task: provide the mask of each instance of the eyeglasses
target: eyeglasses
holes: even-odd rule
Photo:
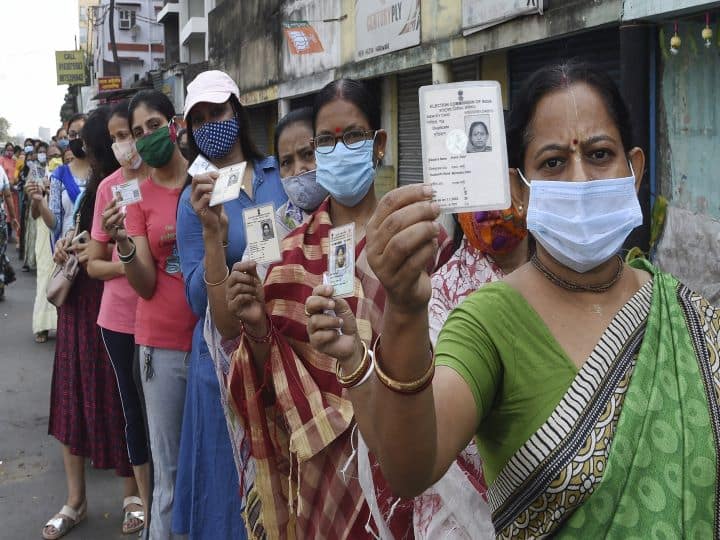
[[[329,134],[324,134],[317,136],[311,140],[315,150],[321,154],[328,154],[333,152],[339,139],[344,145],[349,149],[359,149],[366,145],[370,139],[369,136],[375,137],[376,130],[351,130],[345,132],[340,136],[336,136]]]

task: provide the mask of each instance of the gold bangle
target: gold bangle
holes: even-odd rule
[[[363,356],[359,366],[357,367],[355,371],[345,377],[341,373],[342,368],[340,362],[336,362],[336,376],[338,381],[345,389],[354,386],[365,374],[371,363],[369,357],[367,345],[361,339],[361,343],[363,347]]]
[[[206,277],[206,272],[203,272],[203,279],[207,287],[214,287],[219,286],[225,283],[228,279],[230,274],[230,270],[226,266],[226,274],[224,278],[220,281],[215,283],[208,282],[207,278]]]
[[[419,393],[428,387],[433,380],[435,368],[435,363],[433,359],[428,369],[420,378],[415,381],[409,382],[401,382],[393,379],[383,372],[380,366],[380,362],[381,358],[379,352],[378,346],[380,341],[380,336],[378,336],[373,347],[373,355],[375,359],[374,365],[375,373],[382,384],[392,391],[398,393],[410,395]],[[435,355],[431,354],[431,359]]]

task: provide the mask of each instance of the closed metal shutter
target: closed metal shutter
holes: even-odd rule
[[[453,61],[451,65],[452,77],[453,82],[475,81],[480,79],[480,57],[476,56],[471,57],[465,57],[455,61]]]
[[[420,125],[419,100],[419,87],[432,84],[432,72],[430,67],[423,69],[399,75],[397,80],[398,88],[398,186],[421,182],[423,178],[423,170]]]
[[[509,62],[511,98],[514,101],[524,82],[533,72],[544,66],[572,59],[586,60],[593,63],[606,72],[620,85],[620,46],[619,31],[617,27],[613,27],[579,34],[538,44],[534,44],[509,51]]]
[[[294,110],[306,107],[313,108],[316,95],[316,93],[310,94],[290,99],[290,110]]]
[[[245,108],[246,110],[249,122],[249,134],[254,143],[263,154],[268,155],[272,152],[272,141],[273,129],[276,122],[277,105],[273,102],[272,104],[267,104]]]

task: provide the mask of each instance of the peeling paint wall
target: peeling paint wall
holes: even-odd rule
[[[659,34],[662,51],[659,85],[658,122],[658,168],[659,192],[669,199],[668,220],[657,251],[657,262],[664,270],[672,272],[691,287],[715,301],[720,300],[720,187],[718,172],[720,149],[720,101],[716,97],[720,82],[720,59],[717,42],[708,49],[704,47],[700,36],[703,24],[683,23],[679,29],[683,43],[677,55],[670,54],[668,49],[672,28],[666,25]]]

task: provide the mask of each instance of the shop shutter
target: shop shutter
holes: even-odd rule
[[[480,61],[478,56],[474,56],[470,57],[466,57],[453,61],[451,65],[452,77],[453,82],[474,81],[480,79]]]
[[[398,89],[398,131],[399,135],[398,142],[398,185],[403,186],[408,184],[422,182],[423,178],[423,171],[420,126],[419,101],[419,87],[432,84],[432,73],[430,67],[400,75],[397,79]]]
[[[276,114],[277,106],[275,102],[271,102],[273,103],[250,107],[246,107],[247,114],[249,122],[249,131],[251,138],[262,153],[268,155],[273,151],[271,138],[276,120]]]

